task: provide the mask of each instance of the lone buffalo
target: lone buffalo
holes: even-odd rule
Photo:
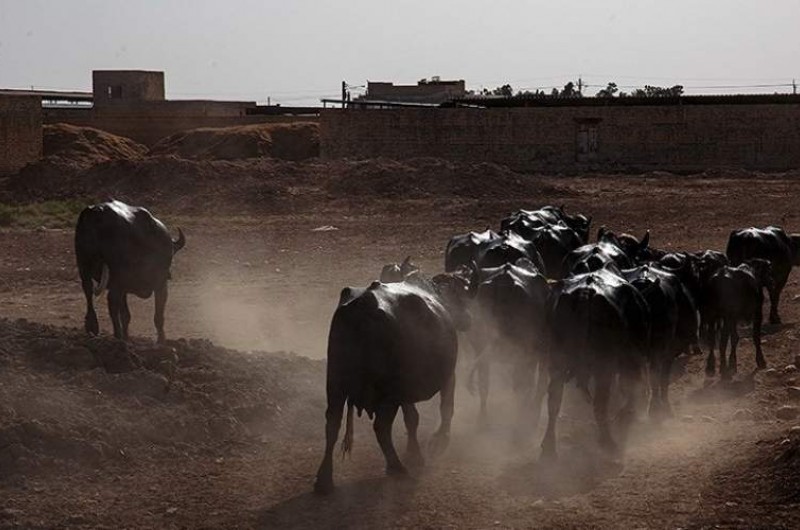
[[[165,226],[146,209],[131,206],[115,200],[85,208],[80,214],[75,233],[75,250],[78,269],[87,305],[85,328],[88,334],[99,334],[99,326],[93,302],[93,295],[100,295],[106,287],[108,291],[107,300],[115,338],[127,340],[130,315],[126,297],[130,293],[145,299],[155,293],[155,313],[154,320],[159,342],[165,342],[164,323],[164,311],[168,295],[167,283],[170,277],[170,269],[173,257],[185,244],[185,238],[180,228],[178,238],[173,240]]]

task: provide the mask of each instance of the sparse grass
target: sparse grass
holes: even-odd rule
[[[0,202],[0,227],[23,228],[36,228],[40,227],[51,228],[68,228],[74,226],[81,210],[91,202],[81,199],[70,199],[68,200],[54,200],[18,205],[11,205]]]

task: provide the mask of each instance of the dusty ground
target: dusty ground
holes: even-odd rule
[[[599,455],[587,407],[576,399],[563,413],[560,462],[547,469],[537,463],[539,432],[526,448],[510,445],[511,403],[503,391],[492,393],[493,427],[486,433],[476,432],[473,398],[459,385],[457,417],[450,450],[411,480],[384,479],[382,460],[366,419],[356,422],[356,450],[350,461],[336,463],[337,494],[323,499],[309,493],[323,445],[324,364],[299,357],[223,350],[202,342],[172,342],[167,365],[140,363],[121,375],[108,374],[75,346],[93,351],[80,332],[60,329],[80,326],[84,309],[74,267],[71,230],[7,230],[0,232],[0,316],[11,319],[0,324],[0,527],[48,528],[257,527],[271,528],[414,527],[549,527],[622,528],[771,527],[798,528],[799,433],[789,433],[796,421],[777,420],[775,410],[790,401],[786,390],[796,376],[782,371],[795,358],[800,291],[795,274],[786,289],[781,309],[786,324],[770,330],[765,342],[766,359],[780,373],[756,375],[751,386],[743,376],[754,366],[750,340],[742,340],[740,361],[744,382],[729,393],[705,389],[701,358],[692,358],[673,390],[676,418],[659,427],[638,424],[621,463]],[[504,200],[502,190],[488,190],[484,200],[475,194],[441,198],[325,200],[269,211],[210,217],[153,208],[170,226],[183,226],[189,244],[175,259],[166,328],[171,338],[206,339],[235,350],[290,351],[314,359],[324,358],[328,322],[342,286],[367,284],[385,262],[411,255],[430,273],[439,270],[446,239],[456,232],[493,226],[510,210],[565,202],[568,209],[594,215],[594,224],[638,233],[649,227],[652,245],[680,249],[723,248],[731,228],[774,223],[800,230],[800,213],[796,206],[800,182],[790,178],[727,178],[724,174],[702,178],[665,176],[544,178],[540,193]],[[133,303],[134,365],[152,351],[152,300]],[[424,407],[422,434],[427,437],[436,425],[435,403]],[[492,385],[501,390],[507,382],[507,369],[498,366]],[[49,327],[12,322],[20,317]],[[396,440],[401,447],[405,438],[398,426]],[[470,367],[467,352],[460,368]],[[103,314],[101,329],[110,329]]]

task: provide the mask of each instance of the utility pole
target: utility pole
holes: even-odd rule
[[[342,106],[343,110],[345,108],[345,104],[347,97],[347,83],[343,80],[341,86],[341,92]]]
[[[582,95],[583,82],[582,81],[581,75],[579,73],[578,84],[578,94]]]
[[[793,79],[792,85],[793,87],[793,95],[797,95],[797,84],[796,79]]]

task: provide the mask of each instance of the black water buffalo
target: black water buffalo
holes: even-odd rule
[[[108,307],[116,338],[127,340],[130,315],[126,295],[131,294],[148,299],[155,292],[155,314],[154,321],[159,342],[165,342],[164,323],[164,312],[168,294],[168,283],[173,255],[185,246],[185,238],[180,228],[178,238],[173,240],[164,224],[143,208],[130,206],[119,201],[110,201],[85,208],[80,214],[75,231],[75,250],[78,269],[87,304],[85,327],[88,334],[99,334],[99,327],[92,296],[101,294],[104,289],[108,289]],[[95,289],[94,282],[100,283]]]
[[[618,239],[614,234],[603,227],[598,232],[598,243],[584,245],[570,252],[565,258],[562,264],[562,277],[566,277],[572,274],[581,274],[598,270],[612,264],[621,269],[632,268],[634,264],[627,252],[620,247]]]
[[[647,264],[636,268],[622,271],[622,276],[640,292],[648,305],[651,328],[650,342],[648,356],[650,371],[651,398],[649,412],[652,417],[671,416],[668,394],[672,364],[675,358],[682,353],[689,353],[691,348],[696,348],[698,339],[698,323],[696,307],[691,297],[678,277],[654,264]]]
[[[650,330],[649,310],[646,301],[635,287],[621,277],[612,264],[608,268],[567,278],[552,284],[547,324],[551,334],[549,361],[550,365],[550,380],[548,392],[548,425],[542,444],[543,457],[554,457],[556,452],[555,428],[561,405],[564,384],[571,377],[575,377],[583,388],[591,377],[595,379],[594,411],[600,434],[600,444],[612,452],[617,447],[610,434],[608,419],[608,404],[613,380],[618,374],[626,400],[620,416],[624,427],[628,426],[634,415],[636,390],[648,351]]]
[[[328,343],[326,435],[325,454],[317,474],[314,490],[323,493],[333,489],[333,450],[337,440],[345,405],[347,409],[346,428],[342,446],[345,454],[351,450],[353,435],[353,409],[366,412],[374,421],[373,425],[378,442],[385,456],[388,474],[404,474],[406,470],[397,455],[392,440],[391,429],[398,409],[402,407],[408,434],[408,453],[413,462],[421,462],[421,455],[416,435],[419,418],[414,403],[432,398],[435,393],[441,394],[441,424],[435,436],[438,445],[443,446],[448,439],[454,404],[455,370],[458,348],[456,330],[470,325],[465,306],[467,298],[475,293],[466,280],[457,275],[447,274],[434,277],[431,281],[432,289],[426,290],[406,282],[387,284],[374,282],[366,289],[347,288],[342,291],[339,304],[333,316]]]
[[[510,362],[514,367],[514,390],[518,392],[532,388],[537,369],[540,373],[533,405],[535,417],[538,418],[544,386],[545,370],[540,368],[543,350],[544,326],[549,288],[545,278],[532,262],[523,258],[512,264],[508,263],[496,268],[480,270],[480,284],[477,289],[476,301],[479,324],[491,349],[487,352],[480,352],[474,369],[477,373],[480,398],[480,424],[486,423],[490,360],[501,360]]]
[[[560,220],[558,223],[534,227],[519,228],[516,224],[512,224],[509,230],[532,242],[542,257],[544,268],[550,278],[560,278],[562,264],[566,256],[572,251],[583,245],[584,241],[578,233]]]
[[[658,261],[668,254],[668,251],[650,246],[650,233],[648,229],[641,240],[630,234],[624,233],[617,236],[618,244],[634,263],[641,264]]]
[[[484,245],[494,240],[501,238],[500,234],[488,229],[483,232],[470,232],[466,234],[458,235],[451,238],[447,245],[445,253],[445,271],[450,272],[454,271],[460,266],[468,266],[472,262],[477,260],[479,249]]]
[[[747,261],[736,267],[724,266],[718,270],[710,280],[708,295],[709,299],[709,331],[708,335],[709,351],[706,368],[707,375],[712,376],[715,372],[714,343],[718,333],[720,358],[719,369],[722,378],[728,378],[737,371],[736,349],[739,342],[738,323],[743,321],[752,323],[752,336],[756,353],[756,364],[759,369],[766,368],[766,362],[762,352],[761,339],[763,288],[771,289],[774,282],[771,263],[767,260],[755,258]],[[726,346],[730,338],[730,357],[726,361]]]
[[[774,283],[769,290],[770,300],[770,323],[775,324],[781,323],[778,311],[780,296],[793,266],[800,265],[800,234],[788,235],[781,227],[769,226],[763,229],[749,228],[732,231],[729,237],[726,253],[732,265],[737,265],[751,258],[757,258],[769,260],[772,265]]]
[[[512,230],[524,236],[524,231],[529,229],[558,224],[560,222],[564,223],[578,234],[583,244],[587,243],[591,224],[591,217],[587,217],[581,214],[571,215],[566,214],[563,205],[559,207],[546,206],[537,210],[519,210],[513,213],[509,216],[501,220],[501,230]]]
[[[541,255],[539,253],[534,243],[510,231],[502,233],[500,238],[482,243],[479,247],[475,261],[478,268],[482,269],[498,267],[508,263],[514,263],[520,259],[524,258],[530,260],[536,267],[539,271],[546,272]]]

